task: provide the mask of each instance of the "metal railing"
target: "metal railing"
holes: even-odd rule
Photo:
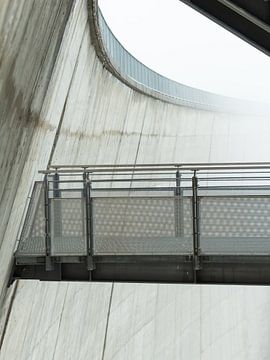
[[[45,180],[35,183],[14,259],[14,269],[11,278],[36,278],[46,280],[143,281],[195,282],[270,284],[270,163],[218,163],[206,164],[184,163],[186,164],[87,165],[67,166],[59,165],[51,166],[42,172]]]
[[[163,99],[181,105],[207,110],[227,112],[254,113],[269,113],[269,104],[264,104],[251,101],[224,96],[187,86],[165,77],[152,70],[139,61],[126,50],[113,34],[105,20],[99,8],[98,11],[98,23],[104,49],[109,60],[116,72],[129,83],[135,85],[135,87],[151,95],[158,97],[163,96]]]
[[[270,163],[238,164],[165,164],[158,165],[146,164],[137,165],[53,166],[44,172],[44,180],[35,186],[15,257],[46,256],[46,270],[52,269],[53,257],[86,256],[88,270],[94,269],[94,256],[149,255],[184,255],[192,257],[194,264],[194,271],[200,271],[200,256],[205,255],[270,255]]]

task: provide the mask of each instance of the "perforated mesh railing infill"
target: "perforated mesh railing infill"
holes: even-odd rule
[[[188,195],[175,196],[173,190],[170,196],[159,193],[155,196],[151,195],[134,196],[116,196],[112,194],[107,197],[95,195],[91,200],[91,229],[93,245],[93,255],[162,255],[193,254],[193,227],[192,196]],[[270,195],[230,195],[224,196],[224,190],[222,195],[198,195],[200,248],[201,254],[264,255],[270,254]],[[51,256],[83,256],[87,254],[86,207],[86,199],[83,191],[78,191],[71,197],[61,195],[55,198],[51,195],[49,202],[50,210],[49,214],[51,251]],[[44,256],[46,252],[45,239],[45,214],[44,191],[43,183],[37,182],[34,187],[18,246],[15,256]]]
[[[94,250],[96,254],[127,254],[131,255],[138,254],[187,254],[192,252],[192,216],[191,199],[187,198],[177,199],[173,197],[129,197],[127,198],[95,198],[93,201],[93,222],[94,244]],[[182,207],[183,219],[181,229],[177,232],[176,210],[176,206]]]
[[[200,200],[200,234],[201,250],[203,254],[254,254],[270,254],[270,197],[266,195],[264,196],[225,196],[202,197]]]
[[[52,256],[77,255],[86,255],[87,251],[86,241],[85,220],[85,200],[78,198],[66,198],[62,199],[51,199],[51,247]]]
[[[34,186],[30,201],[25,220],[20,239],[17,250],[17,255],[24,256],[37,256],[45,254],[45,232],[44,195],[44,188],[42,182],[36,182]]]

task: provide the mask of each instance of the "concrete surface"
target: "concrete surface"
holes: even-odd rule
[[[37,170],[46,167],[48,163],[59,164],[145,163],[178,162],[267,161],[270,148],[268,137],[270,125],[268,118],[207,111],[170,104],[136,92],[122,83],[104,68],[91,44],[86,0],[30,0],[2,0],[0,20],[1,39],[0,43],[1,69],[0,80],[1,118],[0,167],[1,185],[0,189],[1,231],[2,237],[0,253],[2,314],[1,318],[2,344],[0,359],[180,359],[233,359],[237,360],[270,359],[269,333],[270,287],[159,285],[132,284],[44,283],[33,281],[20,281],[16,290],[14,284],[6,295],[6,285],[19,224],[27,196],[34,179],[38,179]]]

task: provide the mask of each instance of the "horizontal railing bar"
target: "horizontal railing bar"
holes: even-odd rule
[[[69,188],[61,189],[57,189],[57,192],[63,191],[67,192],[66,191],[72,192],[73,190],[74,192],[78,191],[82,191],[84,190],[83,187],[81,188]],[[53,192],[56,190],[54,189],[49,189],[49,192]]]
[[[270,192],[270,185],[266,186],[262,185],[254,186],[250,185],[252,186],[204,186],[206,187],[200,186],[199,185],[198,190],[205,190],[209,191],[214,190],[222,190],[227,189],[231,191],[232,190],[269,190]],[[117,187],[119,188],[92,188],[92,191],[123,191],[121,190],[128,191],[139,191],[137,190],[146,191],[161,191],[165,189],[168,190],[174,190],[177,188],[175,187],[135,187],[121,188]],[[181,187],[181,190],[185,191],[186,190],[187,191],[191,190],[191,187]]]
[[[175,187],[129,187],[124,188],[120,187],[122,188],[92,188],[92,191],[131,191],[174,191],[175,189]],[[183,188],[183,187],[180,189],[185,190],[192,189],[190,188]]]
[[[202,190],[209,190],[213,189],[217,190],[220,189],[237,190],[250,190],[248,189],[255,190],[270,190],[270,185],[252,185],[246,186],[248,185],[238,186],[230,186],[226,185],[224,186],[199,186],[198,188]]]
[[[204,175],[212,174],[217,175],[224,174],[224,175],[228,174],[232,175],[245,174],[270,174],[270,167],[269,170],[261,169],[263,170],[257,169],[251,169],[245,168],[240,171],[235,171],[235,168],[231,171],[226,171],[228,170],[220,169],[215,171],[211,170],[200,170],[200,174],[206,174]],[[166,176],[170,175],[175,177],[176,172],[175,170],[171,170],[168,172],[161,172],[155,173],[155,171],[146,171],[146,170],[139,173],[138,171],[134,174],[133,170],[132,172],[128,172],[123,175],[128,176],[139,176],[154,175],[156,176],[161,175]],[[184,170],[186,171],[178,170],[181,175],[189,176],[193,175],[190,173],[191,169],[189,170]],[[72,172],[71,171],[70,176],[75,176],[80,177],[84,173],[82,172],[78,173],[76,172]],[[103,176],[107,176],[112,175],[117,176],[117,171],[107,173],[103,174]],[[69,173],[66,171],[60,174],[63,176],[67,177]],[[58,172],[52,172],[51,174],[51,178],[56,174],[58,174]],[[100,176],[99,174],[91,173],[91,176]],[[55,180],[56,179],[49,179],[49,181],[59,181],[59,179]],[[121,171],[121,173],[119,175],[123,173]],[[191,170],[194,171],[194,169]]]
[[[254,165],[268,165],[270,168],[270,162],[225,162],[223,163],[168,163],[152,164],[148,163],[142,164],[110,164],[88,165],[50,165],[49,168],[57,169],[64,168],[80,168],[84,169],[91,168],[103,168],[105,167],[109,168],[113,168],[134,167],[132,168],[141,167],[162,167],[166,166],[181,167],[195,167],[193,166],[199,167],[204,166],[202,167],[208,166],[206,167],[219,166],[244,166],[249,165],[247,166]]]
[[[205,186],[206,187],[200,186],[199,185],[198,190],[205,190],[209,191],[214,190],[242,190],[240,191],[247,190],[269,190],[270,192],[270,186],[266,186],[262,185],[263,186],[213,186],[209,187]],[[141,187],[134,187],[130,188],[93,188],[92,191],[123,191],[121,190],[128,191],[139,191],[137,190],[146,191],[161,191],[165,189],[166,190],[174,190],[177,188],[175,187],[151,187],[147,188]],[[186,191],[190,191],[192,187],[181,187],[181,190]]]
[[[226,185],[222,186],[198,186],[199,191],[200,190],[210,190],[208,191],[215,190],[223,189],[234,190],[270,190],[270,184],[268,185],[252,185],[246,186],[248,185],[230,186]],[[128,191],[135,191],[139,190],[144,191],[158,191],[166,189],[167,190],[174,190],[178,187],[174,186],[175,187],[169,186],[161,186],[157,187],[151,186],[153,187],[121,187],[107,188],[109,187],[92,188],[92,191],[123,191],[121,190]],[[83,188],[65,188],[61,189],[61,188],[56,190],[59,192],[64,192],[68,191],[70,192],[74,191],[74,192],[83,190]],[[191,186],[189,187],[181,187],[181,190],[190,190]],[[54,191],[55,190],[51,189],[50,192]]]
[[[172,168],[168,166],[166,167],[162,167],[144,168],[140,167],[132,168],[90,168],[82,170],[82,172],[97,173],[107,173],[109,172],[113,174],[121,172],[134,172],[143,171],[143,170],[156,172],[165,171],[169,171],[176,170],[178,167]],[[250,165],[240,166],[236,167],[235,165],[230,165],[226,166],[222,165],[218,165],[209,167],[210,166],[201,167],[203,166],[186,167],[182,166],[180,170],[192,171],[213,170],[255,170],[270,169],[270,165],[262,165],[264,164],[258,165]],[[68,173],[70,174],[74,173],[78,173],[78,170],[67,168],[68,169],[61,170],[57,169],[58,174]],[[50,174],[56,172],[52,170],[42,170],[38,173],[46,174]]]
[[[270,174],[270,167],[265,167],[261,168],[231,168],[229,171],[225,168],[212,169],[200,168],[200,174],[233,174],[252,173]],[[155,174],[155,169],[145,169],[139,168],[134,174],[134,169],[129,169],[130,171],[124,169],[119,173],[125,172],[125,176],[129,175],[131,176],[150,175]],[[70,169],[70,173],[68,169],[56,171],[48,171],[52,176],[56,174],[60,174],[64,177],[72,176],[76,176],[80,177],[84,172],[85,171],[80,172],[77,170]],[[158,170],[157,174],[170,175],[175,175],[177,169],[170,168],[168,171],[161,169],[157,169]],[[190,176],[192,171],[194,171],[194,168],[187,169],[179,169],[180,174],[183,175]],[[104,172],[104,176],[114,175],[115,177],[117,174],[117,169],[111,170],[113,169],[107,169],[108,171],[103,170]],[[93,176],[101,176],[93,170],[88,169],[85,172],[89,172]],[[47,171],[40,170],[39,173],[47,173]]]
[[[124,179],[120,178],[122,179],[104,179],[94,180],[90,181],[93,183],[112,182],[148,182],[146,181],[153,182],[171,182],[175,182],[175,178],[143,178],[139,179],[133,178]],[[190,181],[190,179],[183,179],[183,181]]]
[[[198,175],[198,180],[203,181],[248,181],[259,180],[261,181],[270,180],[270,177],[216,177],[204,178],[200,178]]]
[[[74,176],[81,177],[83,173],[83,172],[76,171],[72,171],[72,173],[66,172],[66,171],[61,173],[61,177],[69,177],[71,176],[76,177]],[[51,174],[50,176],[52,176],[56,174],[60,175],[59,174],[57,171],[53,171],[48,173],[47,174]],[[45,175],[46,173],[46,171],[42,172],[44,171],[38,171],[38,173],[44,173]]]
[[[93,180],[90,182],[95,183],[116,182],[148,182],[146,181],[153,182],[175,182],[175,178],[160,178],[162,179],[156,178],[137,179],[131,178],[133,179],[107,179]],[[270,177],[266,178],[262,178],[258,177],[250,178],[252,177],[246,178],[241,177],[237,178],[236,177],[224,178],[202,178],[198,177],[199,182],[200,181],[229,181],[227,180],[234,181],[253,181],[257,180],[262,181],[270,180]],[[186,179],[182,179],[181,177],[181,182],[190,182],[192,178]]]
[[[132,183],[137,182],[175,182],[175,178],[157,178],[120,178],[114,179],[116,178],[103,179],[91,180],[92,183],[104,183],[111,182],[109,183],[124,182],[128,182]],[[236,177],[238,176],[232,177],[212,177],[202,178],[198,176],[198,180],[201,182],[219,182],[224,181],[222,182],[232,181],[236,182],[239,181],[243,182],[248,181],[270,181],[270,177],[261,177],[257,176],[251,177]],[[83,180],[55,180],[57,181],[50,180],[49,183],[56,184],[83,183]],[[181,178],[181,182],[190,182],[192,178]],[[52,190],[54,189],[49,189]]]
[[[83,183],[83,180],[48,180],[48,183],[58,183],[56,184],[63,183]]]
[[[95,176],[102,176],[102,179],[98,180],[107,180],[112,181],[120,178],[116,178],[116,177],[125,175],[125,179],[129,179],[128,176],[133,179],[143,179],[136,176],[141,176],[152,175],[151,179],[163,179],[159,176],[170,175],[175,181],[175,170],[174,172],[164,173],[165,172],[159,173],[152,172],[134,173],[121,173],[117,174],[117,172],[111,173],[102,173],[102,175],[99,173],[91,174],[92,181],[96,181],[92,178]],[[207,179],[209,179],[213,176],[218,176],[214,178],[221,178],[221,175],[229,175],[223,178],[228,179],[230,175],[234,178],[238,178],[241,176],[245,176],[249,175],[250,177],[254,177],[253,175],[259,178],[268,174],[270,179],[270,171],[245,171],[245,170],[234,172],[236,171],[223,171],[212,171],[211,172],[207,171],[206,172],[202,171],[197,175],[202,179],[201,175],[207,176]],[[188,180],[192,178],[193,173],[189,172],[180,172],[181,180]],[[77,174],[79,173],[71,173],[65,172],[60,174],[61,178],[64,177],[81,177],[83,173]],[[52,183],[71,182],[82,182],[82,180],[60,180],[62,179],[56,180],[47,180]]]
[[[266,171],[263,170],[259,171],[249,171],[249,169],[244,169],[241,171],[222,171],[224,170],[216,171],[200,171],[199,175],[200,174],[207,175],[209,174],[214,175],[218,175],[222,174],[224,175],[228,174],[232,175],[249,174],[270,174],[270,170]],[[187,173],[190,175],[190,172]]]
[[[139,190],[146,191],[161,191],[164,189],[175,190],[175,187],[167,187],[163,186],[165,187],[118,187],[110,188],[106,187],[102,188],[103,187],[97,188],[92,188],[92,191],[120,191],[124,190],[129,191],[135,191]],[[60,192],[64,192],[68,191],[72,192],[73,190],[72,188],[68,188],[66,189],[59,189],[56,191]],[[182,191],[183,190],[191,189],[188,187],[181,187]],[[82,190],[84,189],[80,189],[80,191]],[[50,190],[50,192],[52,191],[54,190]]]

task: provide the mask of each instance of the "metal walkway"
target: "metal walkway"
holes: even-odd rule
[[[43,171],[44,181],[35,183],[18,241],[10,283],[16,278],[48,280],[121,281],[208,283],[270,284],[270,163],[252,164],[245,164],[184,164],[97,166],[53,166],[47,171]]]

